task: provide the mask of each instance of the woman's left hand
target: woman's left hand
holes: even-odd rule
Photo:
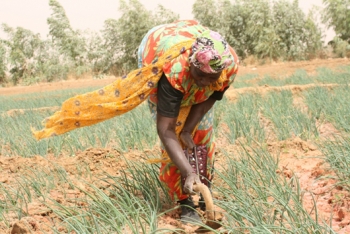
[[[195,146],[195,144],[192,137],[191,133],[186,131],[182,131],[180,134],[180,138],[182,142],[185,146],[185,148],[189,149],[190,151],[191,154],[193,152],[191,152]]]

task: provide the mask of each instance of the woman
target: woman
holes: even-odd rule
[[[188,194],[192,192],[192,185],[199,182],[198,176],[184,156],[183,148],[192,149],[197,145],[205,145],[208,153],[205,177],[210,181],[213,162],[214,145],[212,141],[213,112],[212,108],[215,102],[222,99],[223,94],[233,81],[236,73],[238,60],[235,53],[219,34],[200,25],[195,21],[179,21],[171,24],[158,26],[148,32],[142,41],[138,51],[139,67],[146,66],[156,60],[169,48],[181,41],[189,39],[196,39],[191,49],[185,51],[179,56],[163,67],[163,73],[158,83],[158,87],[153,89],[148,100],[151,111],[156,120],[158,134],[165,148],[163,152],[165,160],[163,160],[160,171],[160,180],[167,184],[171,197],[179,199],[180,204],[188,205],[182,207],[181,220],[185,222],[190,221],[199,221],[200,219],[194,210],[187,208],[194,206],[191,198]],[[182,177],[184,183],[182,188],[180,181]],[[171,160],[166,160],[168,154]]]
[[[162,158],[156,162],[161,162],[160,179],[165,183],[172,198],[179,200],[182,209],[181,220],[185,222],[201,222],[199,216],[194,210],[188,207],[194,207],[191,196],[193,183],[200,183],[200,179],[185,156],[184,149],[193,149],[198,146],[207,151],[207,162],[201,161],[201,169],[199,173],[203,182],[211,181],[214,149],[212,128],[213,122],[213,106],[215,102],[222,99],[224,93],[233,81],[238,69],[238,58],[234,51],[218,33],[210,30],[194,21],[188,20],[158,26],[149,31],[143,39],[138,51],[140,68],[131,72],[126,76],[97,91],[77,96],[63,102],[62,109],[46,120],[44,129],[40,131],[34,131],[35,138],[39,139],[65,133],[74,129],[94,124],[124,113],[134,108],[148,98],[148,102],[152,115],[156,121],[158,134],[164,147]]]

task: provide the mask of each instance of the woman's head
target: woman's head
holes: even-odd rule
[[[224,40],[220,34],[214,31],[207,30],[199,37],[198,37],[192,46],[192,52],[189,59],[190,59],[191,67],[193,66],[197,68],[206,74],[215,74],[219,73],[227,67],[233,62],[233,59],[229,49],[228,43]]]
[[[221,74],[221,71],[216,73],[206,73],[204,72],[200,69],[195,66],[190,65],[190,72],[191,76],[194,80],[197,86],[201,87],[208,86],[216,82],[219,78]]]

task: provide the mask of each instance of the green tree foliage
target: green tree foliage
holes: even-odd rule
[[[86,52],[84,40],[78,32],[73,30],[70,25],[69,19],[66,15],[64,8],[55,0],[50,0],[49,5],[51,8],[52,12],[51,16],[47,20],[49,27],[49,34],[52,40],[52,43],[60,49],[61,53],[66,55],[75,62],[77,66],[83,65],[83,54]]]
[[[194,14],[196,19],[200,20],[203,25],[205,25],[210,28],[216,28],[219,26],[220,22],[220,18],[219,17],[212,17],[214,16],[219,15],[219,12],[220,8],[216,3],[216,1],[212,0],[198,0],[194,2],[192,13]],[[230,5],[230,1],[226,1],[228,5]],[[220,0],[219,4],[223,3]],[[213,16],[211,17],[207,17],[209,16]],[[222,22],[220,23],[224,23],[226,22]]]
[[[234,8],[232,4],[229,0],[196,0],[193,6],[192,12],[195,18],[202,24],[208,27],[213,30],[217,31],[222,34],[231,45],[235,47],[237,53],[242,57],[248,53],[250,45],[247,42],[251,41],[250,36],[246,32],[248,27],[247,22],[249,12],[247,12],[243,5],[239,0]]]
[[[86,49],[85,53],[83,54],[84,62],[91,70],[93,72],[94,76],[98,76],[104,73],[104,74],[108,73],[109,66],[110,60],[105,58],[108,53],[108,51],[105,45],[104,46],[104,41],[100,34],[96,32],[90,31],[86,31],[81,34],[83,36]]]
[[[350,0],[322,0],[325,5],[325,7],[322,16],[323,23],[324,23],[329,27],[333,27],[335,31],[337,37],[341,39],[350,43]]]
[[[322,37],[322,32],[317,23],[317,9],[313,8],[315,9],[310,10],[308,15],[307,16],[304,27],[305,27],[305,31],[306,35],[305,37],[306,49],[306,53],[308,54],[308,58],[312,58],[320,52],[322,51],[322,47],[323,42]]]
[[[5,44],[1,39],[0,41],[0,83],[4,83],[6,80],[6,70],[7,72],[6,66],[7,62],[6,60],[7,56]]]
[[[62,55],[60,51],[50,40],[43,41],[42,49],[35,60],[35,63],[38,69],[38,73],[34,80],[27,80],[26,84],[27,83],[37,82],[41,81],[45,81],[49,82],[55,80],[66,79],[68,74],[69,74],[72,62],[66,59],[66,57]]]
[[[281,58],[291,60],[307,58],[308,54],[320,48],[322,44],[321,39],[321,31],[314,22],[311,14],[308,18],[298,6],[298,1],[291,2],[286,0],[277,0],[273,2],[269,0],[252,0],[248,1],[240,0],[231,1],[225,0],[212,0],[208,1],[202,0],[197,0],[193,7],[193,13],[196,19],[206,26],[223,34],[228,42],[233,46],[240,57],[244,58],[249,55],[254,55],[260,58],[267,58],[274,59]]]
[[[343,40],[337,36],[333,38],[332,43],[333,41],[332,47],[333,45],[333,50],[334,54],[338,57],[350,57],[350,45],[347,41]]]
[[[15,29],[10,27],[6,24],[2,24],[2,28],[6,34],[7,32],[8,40],[3,40],[3,44],[8,48],[8,62],[10,67],[11,79],[14,84],[17,84],[20,78],[24,77],[30,77],[36,75],[37,69],[35,62],[35,58],[39,56],[41,52],[43,44],[40,38],[40,34],[35,34],[29,30],[19,27]]]
[[[44,41],[40,38],[39,34],[35,34],[29,30],[20,27],[16,28],[12,28],[5,24],[2,24],[3,31],[7,34],[7,39],[1,40],[0,43],[0,82],[11,81],[16,85],[21,79],[26,84],[42,81],[51,81],[55,79],[61,79],[66,77],[68,73],[69,62],[67,62],[56,47],[48,40]]]
[[[107,19],[104,23],[104,27],[102,31],[104,43],[104,48],[106,49],[106,53],[104,53],[101,59],[104,60],[106,65],[106,69],[110,71],[114,74],[118,75],[122,73],[119,68],[122,66],[121,63],[118,62],[120,57],[122,56],[122,45],[118,42],[119,34],[119,28],[118,21],[115,19]]]
[[[25,83],[31,83],[39,81],[51,81],[57,79],[64,79],[71,73],[78,75],[92,72],[94,76],[99,76],[102,74],[107,74],[111,72],[118,75],[136,67],[136,51],[140,42],[147,31],[156,25],[171,22],[177,20],[179,16],[161,6],[152,12],[145,9],[143,5],[136,0],[125,1],[121,0],[120,9],[122,13],[122,17],[118,19],[106,19],[104,28],[100,33],[88,31],[79,31],[72,28],[64,9],[57,0],[50,0],[49,5],[52,12],[47,21],[49,28],[49,40],[41,41],[39,34],[35,34],[29,30],[20,27],[15,29],[3,23],[2,28],[7,36],[7,40],[0,40],[0,82],[11,81],[16,84],[21,80]]]
[[[241,1],[236,5],[239,5],[241,9],[244,9],[244,16],[246,23],[246,28],[244,32],[247,36],[249,42],[246,50],[248,54],[252,54],[256,55],[261,58],[268,57],[274,59],[280,56],[280,50],[277,49],[280,39],[274,25],[274,20],[269,0],[254,0],[250,1]],[[257,9],[250,12],[248,11],[253,9]],[[235,7],[235,5],[232,6]]]
[[[307,17],[299,7],[297,0],[291,2],[287,0],[281,0],[275,2],[272,9],[275,27],[278,36],[280,40],[279,46],[281,51],[283,51],[283,54],[286,59],[305,59],[309,53],[314,53],[322,47],[321,30],[317,27],[313,18],[312,11]]]
[[[119,11],[122,12],[122,16],[118,20],[110,19],[106,20],[104,25],[103,36],[105,40],[105,45],[108,47],[110,54],[106,56],[114,61],[111,65],[114,69],[119,69],[114,72],[116,75],[137,67],[136,51],[143,37],[147,32],[148,30],[157,25],[172,22],[178,19],[179,16],[159,5],[155,12],[147,10],[138,0],[130,0],[128,4],[125,0],[120,0],[120,6]]]
[[[64,9],[57,0],[49,0],[49,5],[52,12],[47,21],[49,28],[49,38],[42,41],[39,35],[21,27],[12,28],[5,24],[1,26],[8,38],[0,40],[0,83],[11,81],[16,84],[21,80],[28,84],[39,81],[51,81],[57,79],[64,79],[71,73],[79,75],[92,72],[94,76],[111,73],[115,75],[124,74],[137,66],[136,51],[144,35],[154,26],[175,21],[179,19],[178,15],[160,5],[153,11],[149,11],[137,0],[120,0],[120,11],[123,15],[118,19],[106,19],[102,32],[80,31],[72,28]],[[196,0],[193,6],[193,13],[196,19],[206,26],[221,33],[236,50],[241,59],[251,55],[262,58],[294,60],[309,58],[321,48],[321,31],[315,23],[314,11],[307,16],[298,8],[298,1],[280,0]],[[328,25],[336,28],[337,35],[334,48],[339,56],[346,56],[349,50],[347,42],[349,38],[349,0],[324,0],[327,5],[323,19]]]

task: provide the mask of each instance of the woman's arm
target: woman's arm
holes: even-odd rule
[[[216,99],[212,98],[208,98],[207,100],[201,103],[192,106],[184,126],[180,135],[180,137],[183,142],[189,149],[194,149],[195,145],[192,138],[192,133],[194,129],[199,122],[202,118],[212,107],[215,103]]]
[[[183,187],[185,193],[193,193],[193,183],[199,184],[200,182],[198,175],[194,173],[193,169],[186,158],[179,142],[176,136],[175,130],[177,118],[173,118],[165,117],[158,113],[157,116],[157,131],[160,138],[169,156],[172,161],[180,171],[181,176],[186,179]]]
[[[157,113],[157,128],[158,134],[170,158],[175,165],[179,168],[181,175],[185,177],[192,173],[193,171],[192,167],[186,159],[186,158],[179,142],[176,136],[175,130],[177,118],[173,118],[165,117]]]

